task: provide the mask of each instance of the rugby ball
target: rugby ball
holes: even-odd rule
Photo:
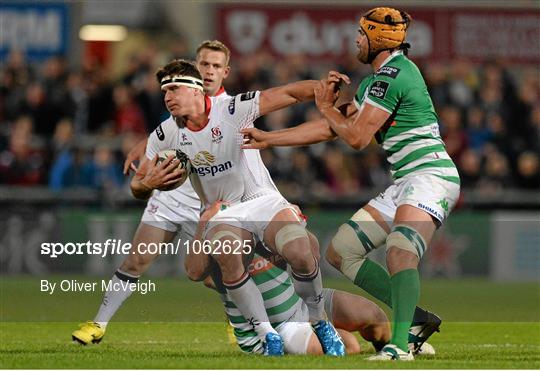
[[[163,150],[158,153],[158,164],[164,161],[171,156],[174,156],[179,162],[177,167],[181,169],[183,168],[187,170],[185,172],[178,182],[172,184],[167,187],[162,189],[168,191],[177,188],[183,184],[189,176],[191,172],[191,163],[189,157],[185,153],[178,149],[174,150],[173,148],[169,150]]]

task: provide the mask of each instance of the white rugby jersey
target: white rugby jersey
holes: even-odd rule
[[[170,191],[163,191],[155,190],[152,195],[152,197],[161,201],[166,204],[168,204],[172,201],[178,204],[182,204],[192,208],[200,208],[201,202],[190,181],[186,181],[182,186]],[[224,89],[222,86],[213,98],[214,99],[222,99],[231,98]],[[146,152],[146,158],[152,159],[161,149],[154,151],[150,154],[148,149],[149,145],[147,145]],[[171,115],[167,120],[163,121],[160,126],[164,124],[168,121],[174,122]],[[183,216],[180,214],[178,220],[182,220]],[[172,147],[166,149],[174,149]],[[150,138],[148,142],[150,144]]]
[[[243,137],[239,131],[243,128],[253,127],[253,122],[259,115],[259,99],[260,91],[241,94],[234,97],[214,98],[205,97],[209,121],[206,126],[196,132],[185,127],[179,127],[171,117],[165,121],[150,135],[146,154],[148,158],[152,158],[160,151],[168,149],[179,149],[188,155],[192,163],[193,171],[197,173],[204,195],[200,196],[208,205],[218,200],[224,200],[233,204],[278,191],[263,163],[258,150],[242,150]]]

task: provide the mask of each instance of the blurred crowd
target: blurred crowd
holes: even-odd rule
[[[133,55],[120,76],[114,76],[96,59],[84,58],[80,67],[72,68],[64,56],[53,57],[39,64],[28,63],[23,54],[13,51],[2,64],[0,74],[0,184],[18,186],[47,186],[55,192],[72,187],[87,187],[99,189],[124,188],[127,193],[129,179],[122,175],[122,164],[127,152],[168,116],[154,74],[163,63],[174,58],[194,58],[183,49],[161,51],[150,45]],[[537,67],[507,65],[491,61],[477,65],[463,59],[444,63],[419,63],[438,113],[441,132],[449,153],[459,168],[463,188],[490,191],[505,188],[540,189],[540,75]],[[289,197],[343,197],[367,190],[381,190],[391,183],[384,152],[375,144],[360,152],[349,149],[340,140],[304,148],[280,148],[263,151],[263,158],[280,189]],[[369,66],[360,66],[353,54],[338,64],[314,64],[300,54],[278,62],[263,51],[246,58],[231,60],[232,70],[224,85],[230,95],[247,91],[258,90],[302,79],[323,77],[330,68],[350,75],[353,83],[342,90],[342,99],[351,99],[361,79],[371,72]],[[275,130],[296,125],[320,116],[314,104],[309,102],[276,112],[258,120],[257,125],[262,129]]]

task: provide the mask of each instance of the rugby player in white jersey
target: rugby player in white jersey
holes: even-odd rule
[[[241,149],[243,139],[239,129],[253,126],[254,120],[263,115],[296,103],[313,99],[313,90],[317,81],[302,81],[263,91],[249,92],[227,99],[213,99],[203,94],[203,82],[198,71],[191,62],[176,59],[155,74],[165,94],[165,103],[174,118],[163,123],[150,135],[145,158],[130,185],[135,198],[148,198],[155,187],[145,180],[154,173],[163,171],[157,164],[157,152],[174,148],[187,154],[201,184],[200,198],[205,201],[205,208],[215,201],[226,200],[232,206],[220,212],[210,221],[205,238],[212,241],[214,248],[211,255],[219,265],[228,294],[265,344],[265,355],[283,355],[282,339],[270,323],[265,311],[262,297],[244,267],[241,254],[227,253],[222,245],[236,246],[236,242],[250,241],[253,234],[274,252],[284,257],[291,267],[295,291],[305,302],[309,310],[309,318],[326,354],[344,355],[344,344],[326,317],[322,300],[322,283],[318,261],[310,250],[309,240],[305,227],[297,212],[278,192],[262,162],[250,163],[245,151]],[[182,176],[183,170],[175,170],[171,159],[162,163],[172,171],[166,176],[167,184],[173,184]],[[336,73],[335,80],[343,78]]]
[[[122,281],[136,282],[158,255],[158,253],[150,253],[145,249],[138,249],[137,246],[146,246],[150,243],[167,243],[172,241],[176,235],[180,234],[183,239],[191,239],[199,219],[200,202],[189,181],[173,191],[159,191],[163,181],[156,172],[155,177],[147,180],[155,186],[156,190],[149,199],[141,221],[133,238],[132,249],[113,276],[112,281],[116,283]],[[196,64],[203,78],[203,84],[205,92],[208,96],[223,98],[228,96],[222,85],[223,80],[227,78],[230,70],[229,63],[230,51],[224,44],[216,40],[211,41],[207,40],[200,44],[197,50]],[[108,323],[123,303],[133,292],[127,288],[119,291],[110,290],[105,293],[102,303],[94,320],[81,324],[79,329],[72,333],[72,339],[82,344],[98,343],[102,340]],[[135,170],[134,161],[143,157],[146,149],[147,139],[143,139],[128,155],[124,167],[124,173],[128,172],[130,167]],[[164,163],[160,168],[166,168]]]

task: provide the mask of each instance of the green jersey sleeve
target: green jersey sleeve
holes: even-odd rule
[[[377,75],[373,81],[369,86],[367,92],[366,101],[371,104],[388,112],[391,113],[395,110],[404,94],[403,82],[381,75]]]

